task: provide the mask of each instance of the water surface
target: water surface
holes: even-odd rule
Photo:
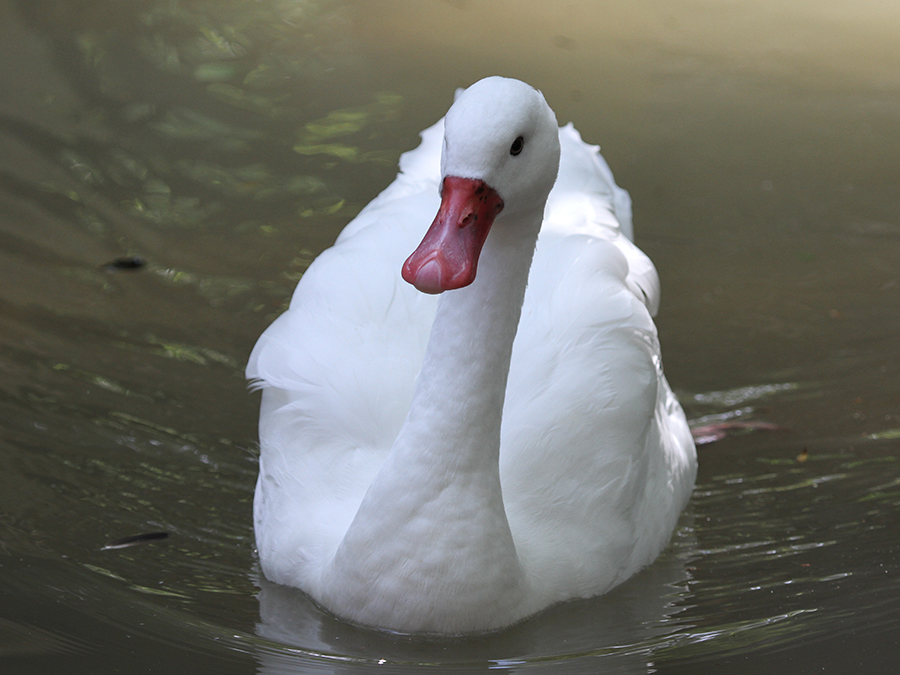
[[[203,672],[551,672],[555,673],[890,672],[897,658],[900,526],[900,168],[900,17],[889,2],[740,2],[330,2],[211,0],[0,0],[0,664],[10,673]],[[454,90],[491,73],[519,77],[542,89],[562,122],[573,120],[587,141],[601,145],[618,181],[634,198],[636,241],[656,261],[664,286],[659,323],[667,373],[693,419],[766,422],[781,430],[739,434],[701,447],[697,490],[668,551],[656,564],[604,598],[559,607],[499,635],[456,642],[428,642],[356,629],[322,614],[299,594],[267,584],[255,567],[250,509],[256,472],[256,396],[247,392],[241,372],[256,336],[279,314],[307,265],[395,175],[397,158],[447,109]],[[134,547],[100,550],[120,536],[166,530],[170,537]]]

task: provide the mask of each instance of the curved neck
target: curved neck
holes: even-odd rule
[[[530,266],[542,214],[538,213],[523,223],[496,222],[484,247],[476,279],[469,287],[445,293],[441,299],[408,416],[382,468],[370,486],[326,574],[325,584],[347,595],[347,587],[360,586],[358,609],[342,607],[342,614],[365,623],[391,621],[394,629],[453,631],[453,621],[470,626],[473,608],[478,606],[485,621],[500,611],[506,615],[523,600],[525,582],[503,505],[499,473],[500,428],[512,347],[519,320]],[[403,618],[396,615],[397,606],[389,598],[401,587],[410,616]],[[428,613],[438,600],[443,611]],[[440,625],[422,625],[429,621],[441,621]]]
[[[534,245],[534,238],[523,237],[519,226],[505,227],[501,224],[493,230],[483,250],[476,280],[467,288],[444,293],[439,304],[408,417],[394,445],[393,452],[425,452],[442,455],[440,461],[460,466],[485,464],[496,468],[498,463],[500,425],[512,348],[518,326]]]

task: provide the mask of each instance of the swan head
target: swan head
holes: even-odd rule
[[[547,198],[557,176],[560,151],[557,122],[554,114],[539,91],[519,80],[490,76],[472,85],[457,98],[445,117],[441,165],[441,207],[421,244],[403,265],[402,274],[404,279],[425,293],[438,293],[467,286],[474,281],[480,252],[495,221],[507,226],[525,222],[533,227],[521,235],[536,237]]]

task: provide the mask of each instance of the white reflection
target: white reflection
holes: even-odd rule
[[[417,672],[426,664],[441,664],[463,673],[559,673],[562,666],[567,673],[595,673],[601,666],[604,674],[643,675],[654,672],[652,653],[670,643],[666,640],[680,628],[674,618],[684,608],[690,574],[687,568],[696,549],[689,514],[684,517],[673,544],[653,565],[604,597],[556,606],[521,624],[492,635],[451,640],[390,635],[349,625],[328,615],[297,590],[272,583],[261,577],[255,579],[259,588],[260,620],[257,626],[257,635],[278,644],[257,650],[260,673],[271,675],[322,672],[339,674]]]

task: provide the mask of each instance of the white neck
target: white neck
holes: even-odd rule
[[[524,597],[525,581],[504,509],[499,476],[500,427],[511,354],[542,213],[530,214],[524,222],[509,223],[498,217],[483,249],[476,279],[471,286],[442,295],[410,410],[384,465],[370,487],[329,568],[324,573],[325,603],[347,618],[396,630],[453,632],[456,624],[471,630],[473,615],[480,615],[487,629],[508,621]]]

